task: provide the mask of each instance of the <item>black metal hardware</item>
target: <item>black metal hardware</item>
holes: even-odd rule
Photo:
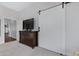
[[[38,27],[38,31],[40,32],[40,27]]]
[[[65,4],[71,3],[69,2],[63,2],[59,4],[48,8],[42,10],[38,10],[40,11],[38,12],[40,16],[40,12],[45,11],[52,8],[62,5],[62,8],[64,8]]]

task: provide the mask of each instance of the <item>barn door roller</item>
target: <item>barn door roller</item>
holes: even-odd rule
[[[62,2],[62,8],[64,8],[65,4],[71,3],[69,2]]]

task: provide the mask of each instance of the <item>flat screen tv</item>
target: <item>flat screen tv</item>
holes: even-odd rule
[[[34,29],[34,18],[32,18],[30,19],[24,20],[23,23],[23,30],[27,30],[30,29],[30,30]]]

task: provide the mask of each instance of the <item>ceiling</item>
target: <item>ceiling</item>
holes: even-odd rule
[[[29,8],[29,6],[35,4],[35,3],[38,4],[42,5],[40,4],[50,6],[50,5],[54,5],[58,2],[38,2],[40,3],[34,2],[0,2],[0,4],[8,8],[12,9],[16,11],[20,11],[26,8]]]
[[[11,9],[15,10],[16,11],[20,11],[27,7],[32,3],[30,2],[1,2],[0,4]]]

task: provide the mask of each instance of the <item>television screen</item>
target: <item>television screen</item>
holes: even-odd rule
[[[25,20],[23,22],[23,29],[34,29],[34,18],[29,19]]]

